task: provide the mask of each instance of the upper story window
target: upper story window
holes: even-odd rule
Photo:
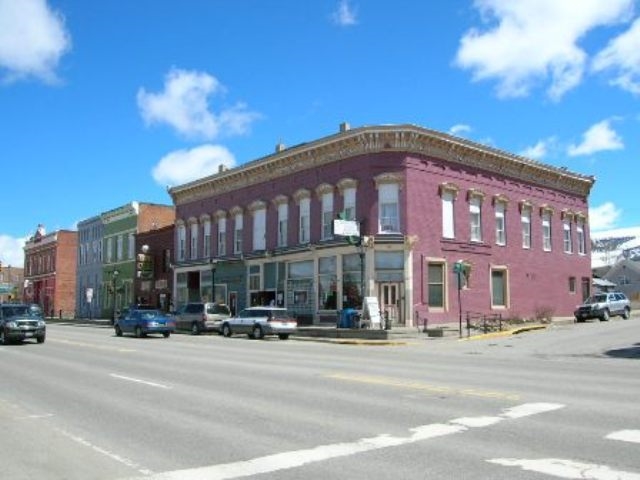
[[[234,217],[234,224],[233,247],[233,253],[238,254],[242,253],[243,249],[243,243],[242,245],[243,235],[243,212],[237,207],[231,210]]]
[[[120,262],[123,258],[123,250],[124,246],[123,241],[124,243],[123,235],[118,235],[117,238],[117,245],[116,260]]]
[[[484,197],[483,193],[472,188],[469,192],[469,201],[470,223],[470,241],[475,242],[482,242],[482,223],[481,210]]]
[[[211,245],[211,221],[206,217],[203,224],[203,258],[209,258],[212,256]]]
[[[542,235],[543,251],[552,251],[552,223],[551,225],[552,210],[546,206],[541,207],[542,231]]]
[[[531,249],[531,217],[532,207],[530,203],[526,202],[520,202],[521,218],[522,242],[522,247],[525,249]]]
[[[450,183],[444,183],[440,185],[440,192],[442,207],[442,238],[455,239],[454,203],[459,190],[457,185]]]
[[[253,250],[266,250],[266,204],[261,201],[256,201],[249,207],[253,214]]]
[[[496,244],[502,246],[506,245],[507,240],[506,237],[506,210],[508,201],[505,196],[500,195],[494,197],[495,226],[495,240]]]
[[[190,259],[198,259],[198,225],[194,220],[190,225]]]
[[[178,242],[177,261],[184,261],[186,258],[186,228],[184,224],[179,224],[177,230]]]
[[[321,202],[321,240],[332,239],[332,225],[334,216],[333,186],[326,184],[321,184],[316,190]]]
[[[226,256],[226,216],[224,216],[224,212],[218,213],[217,220],[218,231],[217,240],[217,256]]]
[[[299,243],[309,243],[310,239],[310,198],[305,198],[300,200],[299,210],[299,224],[300,228],[299,233]]]
[[[353,179],[347,178],[339,181],[337,185],[343,197],[343,207],[342,211],[345,220],[356,220],[356,197],[357,181]]]
[[[576,229],[578,248],[578,254],[582,255],[586,254],[586,244],[584,226],[584,219],[578,218],[576,225]]]
[[[572,253],[572,241],[571,222],[566,219],[563,223],[563,235],[564,253]]]
[[[379,233],[400,233],[400,214],[399,197],[401,177],[397,174],[382,174],[375,178],[376,184],[378,191],[378,229]]]
[[[135,255],[135,236],[133,232],[130,232],[128,236],[128,251],[127,253],[128,259],[133,259]]]
[[[274,202],[277,207],[278,222],[277,225],[277,247],[283,247],[287,246],[288,224],[288,198],[282,195],[275,198]]]
[[[299,211],[298,214],[299,225],[298,232],[298,242],[301,244],[305,244],[310,242],[310,192],[305,189],[300,189],[294,194],[294,198],[298,206]]]

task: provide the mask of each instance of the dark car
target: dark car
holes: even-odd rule
[[[138,338],[146,336],[148,334],[161,334],[166,338],[175,331],[175,322],[174,318],[159,310],[135,309],[129,309],[123,317],[117,319],[114,328],[117,336],[121,336],[125,333],[132,333]]]
[[[39,310],[33,309],[30,305],[22,304],[0,304],[0,344],[8,344],[12,342],[21,342],[27,339],[35,339],[39,343],[44,343],[46,336],[46,324]]]

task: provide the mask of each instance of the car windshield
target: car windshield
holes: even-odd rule
[[[606,302],[607,300],[607,295],[605,294],[597,294],[588,298],[585,303],[597,303]]]
[[[219,304],[214,304],[216,305],[208,305],[207,308],[207,313],[210,314],[221,314],[230,315],[230,310],[228,306]]]
[[[12,306],[3,306],[3,317],[24,316],[38,316],[36,313],[32,313],[29,307],[24,305],[16,305]]]

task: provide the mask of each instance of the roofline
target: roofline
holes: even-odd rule
[[[576,194],[588,196],[596,177],[583,175],[472,141],[445,133],[409,124],[395,125],[367,126],[350,129],[309,142],[278,150],[274,153],[226,170],[168,189],[173,202],[177,205],[186,193],[191,198],[196,191],[196,197],[210,196],[212,191],[220,193],[233,189],[234,180],[244,179],[238,186],[252,184],[249,173],[259,170],[265,170],[280,163],[286,163],[288,172],[296,171],[296,160],[313,157],[313,167],[368,153],[393,152],[408,152],[432,156],[465,165],[471,166],[554,188],[568,190]],[[304,166],[300,166],[299,170],[310,168],[309,162]],[[509,163],[511,167],[505,172],[504,163]],[[227,188],[220,189],[224,184]]]

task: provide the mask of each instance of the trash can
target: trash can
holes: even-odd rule
[[[340,317],[338,327],[341,328],[353,328],[355,316],[357,315],[357,311],[352,308],[345,308],[340,313]]]

